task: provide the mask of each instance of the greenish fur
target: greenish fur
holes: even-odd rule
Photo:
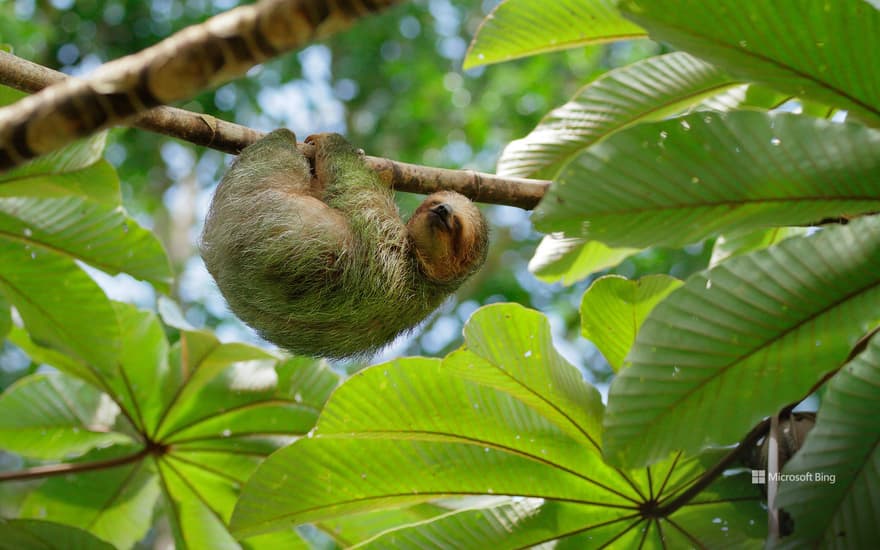
[[[219,185],[206,222],[201,244],[202,257],[234,313],[270,341],[295,353],[337,358],[363,356],[373,352],[422,321],[481,264],[485,256],[485,227],[480,244],[479,258],[468,272],[450,281],[432,281],[421,274],[407,226],[400,219],[392,193],[364,163],[362,156],[340,136],[325,136],[316,146],[317,179],[325,186],[323,198],[312,187],[308,160],[297,150],[295,136],[289,130],[277,130],[245,149]],[[321,199],[329,208],[325,208],[316,200]]]

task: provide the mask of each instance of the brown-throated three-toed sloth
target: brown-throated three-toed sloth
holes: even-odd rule
[[[342,358],[370,354],[419,323],[484,262],[487,250],[487,224],[477,207],[461,194],[445,191],[428,196],[405,225],[401,220],[392,193],[365,164],[362,155],[339,134],[318,134],[306,139],[315,146],[314,175],[306,158],[297,149],[294,133],[281,128],[244,149],[217,188],[201,239],[201,255],[233,312],[268,340],[297,354]]]

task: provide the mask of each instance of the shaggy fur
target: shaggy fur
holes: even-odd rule
[[[486,260],[488,226],[479,210],[466,198],[454,192],[439,192],[427,197],[406,225],[401,221],[392,193],[364,163],[361,155],[338,134],[322,134],[306,139],[316,146],[314,176],[307,159],[296,149],[295,135],[287,130],[277,130],[245,149],[220,183],[212,203],[201,241],[201,255],[233,312],[270,341],[294,353],[337,358],[366,356],[418,324]]]

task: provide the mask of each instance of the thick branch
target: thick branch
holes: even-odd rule
[[[204,23],[188,27],[153,46],[134,54],[104,64],[86,78],[68,79],[0,110],[0,170],[9,168],[36,156],[50,152],[101,129],[124,122],[147,109],[192,97],[202,90],[230,80],[245,73],[252,66],[348,27],[359,17],[381,10],[401,0],[372,0],[356,2],[327,2],[323,0],[261,0],[258,4],[242,6],[211,18]]]
[[[438,190],[454,190],[478,202],[514,206],[525,209],[533,209],[544,195],[550,181],[519,178],[504,178],[484,173],[434,168],[402,163],[383,158],[367,156],[367,162],[386,183],[395,189],[412,193],[429,194]],[[173,107],[161,106],[144,112],[130,120],[128,124],[133,126],[232,154],[238,154],[241,149],[262,137],[263,133],[244,126],[224,121],[208,115],[200,114]],[[68,77],[64,74],[4,52],[0,51],[0,83],[30,93],[35,93],[49,86],[63,81]],[[309,144],[299,143],[299,147],[307,157],[313,157],[313,149]]]

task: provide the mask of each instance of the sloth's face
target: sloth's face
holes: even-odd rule
[[[457,193],[449,191],[443,191],[429,195],[416,210],[407,224],[422,271],[428,279],[439,282],[450,282],[466,277],[478,269],[485,260],[488,243],[487,235],[488,229],[486,222],[478,208],[467,198]]]

